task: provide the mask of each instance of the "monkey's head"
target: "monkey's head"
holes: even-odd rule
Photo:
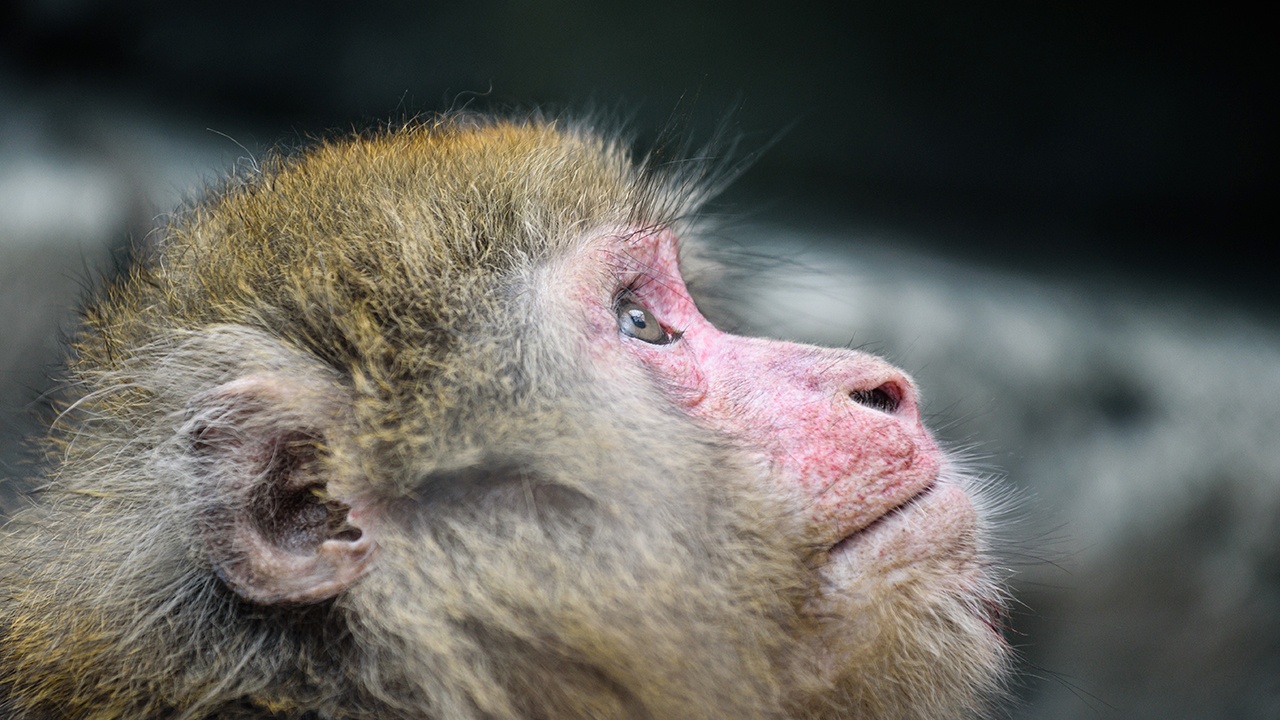
[[[634,163],[615,141],[556,123],[448,118],[283,156],[175,218],[89,311],[70,365],[73,398],[52,435],[48,491],[10,526],[0,548],[0,706],[13,717],[612,718],[948,717],[980,712],[1004,673],[1006,649],[993,621],[1001,603],[969,481],[934,443],[919,417],[916,390],[903,372],[867,354],[725,334],[699,314],[680,263],[698,241],[696,186],[652,163]]]

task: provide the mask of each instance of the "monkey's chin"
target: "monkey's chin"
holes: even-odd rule
[[[817,649],[821,675],[841,703],[861,709],[859,717],[943,718],[979,715],[997,695],[1009,652],[993,618],[1002,605],[999,586],[989,575],[983,556],[982,523],[972,500],[958,482],[942,478],[927,490],[834,546],[820,572],[823,588],[810,603],[821,630]]]

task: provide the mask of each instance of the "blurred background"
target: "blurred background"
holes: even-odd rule
[[[753,163],[721,200],[723,246],[752,260],[759,272],[739,289],[755,332],[880,351],[917,376],[939,437],[1018,489],[1003,545],[1018,597],[1010,637],[1023,656],[1010,715],[1019,718],[1274,718],[1280,715],[1280,301],[1274,255],[1277,119],[1274,32],[1261,18],[1223,6],[1181,6],[1140,13],[1090,1],[1056,9],[1038,4],[878,3],[650,2],[628,5],[575,0],[284,4],[265,1],[13,0],[0,6],[0,475],[22,475],[17,438],[30,432],[80,296],[177,204],[271,147],[449,108],[591,110],[625,122],[643,148],[665,127],[703,140],[723,129]]]

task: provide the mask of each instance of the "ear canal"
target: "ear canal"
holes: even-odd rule
[[[353,521],[350,502],[329,495],[331,468],[326,440],[336,429],[326,392],[297,380],[277,375],[256,375],[226,383],[196,397],[191,404],[192,413],[186,427],[194,470],[196,501],[201,504],[199,538],[215,573],[227,586],[248,601],[263,604],[319,602],[339,594],[365,573],[376,547],[370,532]]]

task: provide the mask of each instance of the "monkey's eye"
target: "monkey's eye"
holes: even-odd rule
[[[648,309],[624,295],[617,301],[616,310],[619,328],[623,334],[643,341],[648,343],[661,345],[670,343],[677,339],[680,335],[668,333]]]

